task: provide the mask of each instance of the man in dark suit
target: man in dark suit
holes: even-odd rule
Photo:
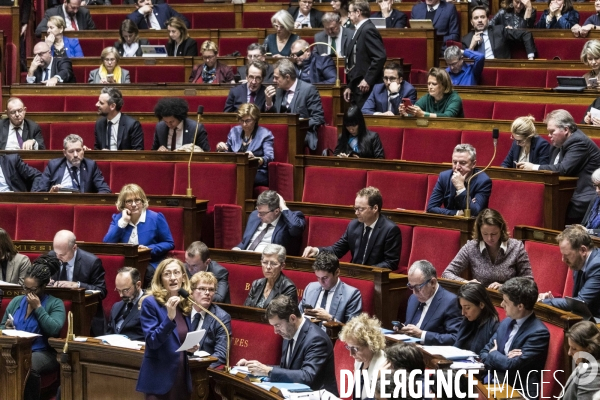
[[[346,102],[352,102],[361,109],[373,89],[374,85],[382,80],[384,65],[386,61],[386,52],[380,33],[370,19],[370,8],[369,3],[363,0],[352,0],[349,6],[349,17],[356,29],[352,39],[345,48],[346,66],[346,75],[347,87],[344,92],[344,98]]]
[[[55,86],[59,83],[76,83],[75,74],[74,76],[71,61],[68,57],[58,58],[53,58],[50,49],[45,42],[38,42],[34,48],[34,57],[29,68],[26,79],[27,83],[31,84],[36,83],[41,83],[47,86]]]
[[[303,253],[302,257],[313,257],[324,251],[332,252],[339,258],[343,257],[350,250],[352,257],[351,263],[361,264],[393,270],[398,268],[402,238],[400,230],[397,225],[381,214],[383,201],[380,191],[374,187],[367,187],[360,190],[357,194],[354,207],[357,218],[351,221],[342,237],[332,246],[319,248],[307,246]]]
[[[47,32],[47,24],[50,17],[55,16],[61,16],[65,21],[67,31],[72,30],[95,30],[96,28],[88,8],[81,7],[81,0],[63,0],[63,4],[46,10],[44,17],[37,27],[34,34],[38,37]]]
[[[445,48],[445,44],[448,40],[459,41],[460,35],[460,31],[458,14],[456,8],[453,3],[448,3],[442,0],[425,0],[425,2],[419,2],[414,5],[411,12],[411,19],[427,19],[431,20],[434,27],[435,34],[442,37],[442,52]]]
[[[152,150],[165,151],[175,151],[183,146],[192,144],[197,126],[198,130],[195,145],[199,147],[206,152],[210,151],[210,146],[207,137],[207,133],[203,124],[197,124],[197,122],[187,117],[189,109],[188,103],[184,99],[178,98],[163,98],[158,101],[153,112],[160,122],[156,125]]]
[[[300,311],[309,316],[324,321],[345,323],[362,312],[362,297],[360,291],[356,288],[343,282],[340,277],[339,259],[331,252],[320,252],[317,256],[313,266],[318,281],[309,283],[305,288],[300,306]]]
[[[63,144],[64,148],[63,153],[65,157],[50,160],[40,179],[32,189],[35,192],[58,192],[62,189],[84,193],[112,193],[104,179],[101,171],[95,161],[84,158],[83,140],[79,135],[71,134],[64,139]]]
[[[282,59],[275,64],[274,69],[274,80],[277,86],[277,90],[274,86],[268,86],[265,91],[266,100],[265,105],[265,112],[286,113],[290,113],[299,114],[299,118],[304,118],[309,120],[309,128],[306,135],[305,140],[306,145],[312,150],[316,149],[318,140],[317,131],[320,126],[325,124],[324,114],[320,96],[316,88],[312,85],[297,79],[297,73],[294,65],[289,59]]]
[[[264,46],[258,43],[251,43],[247,48],[246,65],[237,68],[237,72],[240,78],[240,83],[247,83],[247,70],[252,62],[260,61],[267,64],[266,73],[263,77],[263,83],[273,83],[273,65],[266,62],[266,51]]]
[[[244,250],[256,252],[262,252],[265,246],[271,243],[280,245],[286,248],[287,254],[296,256],[300,254],[300,248],[305,225],[305,221],[303,213],[299,211],[291,211],[287,206],[284,199],[275,191],[269,190],[262,193],[258,196],[256,210],[250,214],[242,240],[233,250]]]
[[[153,4],[151,0],[137,0],[135,4],[137,9],[126,17],[134,22],[138,27],[140,29],[153,29],[157,30],[166,29],[166,23],[170,18],[175,17],[180,18],[189,29],[190,25],[186,17],[176,11],[167,4]]]
[[[472,216],[476,216],[479,212],[487,207],[492,188],[492,182],[485,172],[479,174],[471,178],[477,171],[475,168],[476,162],[476,151],[474,147],[468,144],[460,144],[455,147],[452,157],[453,168],[441,173],[428,201],[427,212],[432,213],[450,215],[463,216],[467,205],[467,187],[469,187],[469,206]]]
[[[345,50],[349,42],[351,41],[354,31],[353,29],[343,28],[341,25],[341,19],[340,14],[333,12],[326,12],[322,19],[323,31],[319,32],[314,35],[314,42],[328,43],[329,47],[323,44],[316,44],[315,47],[318,54],[325,55],[329,55],[335,58],[335,54],[330,47],[333,47],[341,58],[345,56]]]
[[[262,84],[267,71],[267,63],[260,61],[253,61],[248,66],[248,76],[245,75],[246,83],[232,87],[228,95],[224,109],[224,112],[236,112],[241,105],[247,103],[252,103],[256,105],[260,111],[264,111],[265,103],[266,99],[265,94],[265,88]]]
[[[384,66],[383,82],[375,85],[371,93],[362,108],[362,113],[366,115],[399,115],[399,106],[404,98],[408,98],[413,105],[417,100],[417,91],[411,84],[403,79],[404,69],[398,62],[389,62]]]
[[[289,7],[288,11],[291,15],[294,20],[294,26],[296,29],[307,28],[323,28],[322,22],[323,12],[313,9],[313,0],[301,0],[298,7],[295,6]]]
[[[534,60],[536,49],[532,34],[528,30],[522,29],[507,29],[502,25],[489,26],[488,9],[483,6],[475,6],[472,11],[471,23],[474,29],[462,38],[464,48],[484,54],[486,59],[511,59],[511,47],[514,43],[519,42],[523,43],[529,59]]]
[[[548,352],[550,334],[543,322],[537,319],[533,311],[538,295],[538,289],[536,284],[532,279],[521,277],[515,277],[505,282],[499,290],[503,297],[502,306],[506,312],[506,317],[500,324],[497,330],[488,343],[480,353],[480,357],[488,372],[488,379],[498,375],[499,383],[507,379],[507,384],[522,392],[522,395],[529,399],[536,399],[540,396],[539,389],[541,385],[541,372],[544,368]],[[520,386],[525,381],[525,387]]]
[[[0,192],[10,191],[15,192],[28,192],[38,182],[41,177],[41,173],[36,169],[24,163],[18,154],[8,154],[4,155],[0,155]]]
[[[140,274],[138,270],[132,267],[122,267],[118,272],[115,281],[115,290],[119,293],[121,300],[113,305],[111,310],[108,324],[106,334],[118,334],[125,335],[132,340],[144,341],[145,340],[140,321],[140,311],[138,305],[140,300],[144,293],[141,287],[142,283]]]
[[[228,278],[229,274],[228,270],[216,262],[210,259],[210,253],[208,248],[202,241],[195,241],[186,249],[185,258],[185,264],[187,273],[189,278],[198,272],[205,271],[213,274],[217,280],[216,291],[212,300],[213,301],[221,303],[230,303],[230,296]]]
[[[198,345],[200,351],[204,351],[219,360],[210,365],[211,369],[226,364],[227,352],[227,336],[225,330],[219,322],[204,310],[193,303],[190,317],[191,321],[191,331],[203,329],[206,331],[204,336]],[[194,274],[190,280],[190,284],[193,300],[198,304],[216,316],[225,326],[231,336],[231,318],[229,314],[221,308],[213,303],[214,298],[217,286],[217,279],[211,272],[201,271]]]
[[[557,243],[558,242],[563,261],[573,272],[573,288],[572,297],[578,300],[585,302],[592,315],[596,318],[600,318],[600,251],[595,245],[587,231],[582,225],[574,225],[567,228],[556,237]],[[549,305],[568,311],[572,311],[564,298],[554,298],[551,292],[540,294],[538,299]]]
[[[122,95],[118,89],[110,87],[105,87],[102,90],[97,103],[98,113],[101,117],[97,121],[95,127],[95,150],[144,150],[144,134],[139,122],[130,116],[120,113],[124,103]]]
[[[420,260],[411,265],[408,272],[408,288],[413,292],[409,298],[406,311],[406,326],[400,329],[393,328],[401,333],[420,339],[423,345],[445,345],[450,346],[454,344],[456,336],[462,321],[462,313],[458,305],[457,296],[438,285],[436,268],[428,261]]]
[[[6,112],[9,118],[3,120],[2,125],[2,129],[0,132],[0,150],[44,150],[45,146],[40,126],[33,121],[25,118],[27,109],[21,99],[14,97],[8,99]]]
[[[302,317],[296,301],[284,295],[279,295],[267,306],[266,315],[270,324],[275,327],[275,332],[283,337],[282,354],[280,365],[271,367],[254,360],[241,359],[236,365],[247,366],[252,375],[261,376],[268,376],[271,382],[293,382],[308,385],[313,390],[325,389],[337,397],[338,393],[334,369],[333,348],[332,343],[328,336],[317,325]]]
[[[551,143],[554,147],[551,152],[549,164],[539,165],[528,162],[517,163],[517,168],[528,170],[542,170],[557,171],[562,176],[573,176],[578,177],[577,185],[567,209],[567,213],[565,222],[567,225],[580,223],[586,212],[589,202],[596,196],[594,188],[590,184],[592,173],[600,167],[600,149],[586,134],[579,130],[572,116],[568,111],[560,109],[550,112],[546,117],[546,121]]]
[[[328,56],[322,56],[308,48],[309,43],[302,39],[294,41],[291,47],[291,58],[297,67],[297,74],[299,79],[305,82],[313,84],[335,84],[337,76],[335,62]]]

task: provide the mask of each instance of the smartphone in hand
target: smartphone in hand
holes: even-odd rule
[[[404,98],[403,97],[402,102],[405,107],[409,107],[412,106],[411,100],[408,98]]]
[[[405,326],[404,324],[398,321],[392,321],[392,325],[397,328],[400,329],[404,328]]]

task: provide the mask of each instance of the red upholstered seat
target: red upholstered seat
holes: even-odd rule
[[[43,160],[26,160],[26,164],[36,169],[41,172],[43,172],[47,163],[47,161]],[[45,143],[49,143],[47,142],[45,141]]]
[[[71,230],[73,226],[73,215],[74,213],[72,205],[36,204],[17,204],[16,235],[12,238],[15,240],[43,240],[52,241],[56,232],[62,229]],[[42,214],[44,217],[43,221],[39,221]]]
[[[77,65],[72,67],[76,82],[86,82],[87,84],[87,80],[88,76],[86,76],[86,67]]]
[[[345,283],[357,288],[361,294],[363,307],[362,310],[367,313],[371,315],[375,315],[374,302],[374,298],[375,292],[374,285],[373,281],[350,278],[344,277],[343,280]],[[394,271],[400,273],[402,272],[396,271]]]
[[[496,86],[497,74],[497,69],[495,68],[484,68],[481,77],[480,85],[491,86]],[[464,105],[464,99],[463,101],[463,107]]]
[[[544,116],[545,104],[541,103],[528,103],[506,102],[496,102],[494,105],[494,109],[492,119],[513,120],[520,116],[531,114],[538,121],[542,121]]]
[[[165,82],[178,83],[187,82],[188,76],[186,76],[185,69],[183,66],[136,66],[136,74],[135,83],[144,83]]]
[[[231,324],[232,335],[231,340],[230,365],[235,365],[240,359],[244,358],[248,360],[259,360],[267,365],[279,365],[281,360],[282,346],[283,338],[279,335],[275,334],[272,325],[232,319]],[[270,349],[266,352],[264,349]]]
[[[73,231],[78,241],[93,242],[102,242],[104,237],[107,233],[112,220],[112,215],[118,212],[114,205],[99,206],[91,205],[76,205],[74,208],[74,220]]]
[[[324,125],[319,128],[318,133],[318,142],[316,151],[311,154],[321,155],[324,149],[329,149],[333,152],[337,146],[338,134],[338,129],[334,126],[328,126]]]
[[[259,42],[258,38],[252,37],[224,37],[219,39],[218,47],[219,49],[219,54],[222,55],[231,54],[237,51],[241,54],[246,54],[248,46],[253,43]],[[234,18],[234,13],[230,15]]]
[[[82,49],[84,55],[93,56],[99,56],[105,46],[103,38],[79,38],[79,42]],[[87,82],[87,76],[85,81],[78,80],[78,82]]]
[[[563,295],[563,297],[567,296],[572,297],[573,295],[573,289],[574,285],[573,274],[570,270],[567,273]]]
[[[140,162],[142,161],[128,162],[122,162],[112,161],[111,166],[110,184],[112,192],[118,193],[124,185],[134,182],[142,187],[147,195],[169,195],[173,194],[173,183],[172,178],[174,175],[174,163]]]
[[[85,112],[97,112],[97,108],[95,105],[98,100],[98,96],[87,96],[77,95],[75,96],[65,96],[65,111],[70,112],[74,112],[78,111]]]
[[[488,205],[502,214],[508,225],[508,231],[510,235],[515,225],[544,226],[544,183],[523,182],[499,180],[494,179],[493,183],[492,192]],[[521,212],[526,209],[528,212]]]
[[[191,184],[194,196],[199,199],[210,200],[209,206],[211,207],[217,204],[236,204],[237,200],[236,195],[237,191],[236,187],[237,177],[236,165],[230,164],[196,163],[191,164]],[[188,177],[187,170],[187,163],[175,163],[175,183],[174,194],[179,194],[184,195],[186,192]]]
[[[268,164],[269,178],[269,189],[274,190],[286,200],[290,201],[293,200],[293,166],[292,164],[276,162],[272,162]]]
[[[97,30],[104,30],[108,29],[107,26],[107,14],[104,14],[90,13],[91,15]],[[122,22],[122,17],[121,20]]]
[[[98,255],[98,257],[102,262],[105,272],[105,279],[107,291],[107,295],[105,299],[103,299],[102,304],[105,318],[108,319],[113,305],[120,300],[120,295],[115,290],[115,281],[118,270],[125,266],[125,257],[121,256],[105,255]]]
[[[462,131],[461,143],[468,143],[475,147],[477,154],[477,165],[482,168],[488,164],[492,157],[494,151],[492,133],[488,131]],[[511,133],[507,132],[501,132],[499,136],[495,159],[491,166],[500,166],[509,152],[512,145]]]
[[[497,71],[497,77],[496,86],[525,87],[538,87],[543,88],[546,84],[546,69],[523,69],[499,68]]]
[[[193,18],[190,21],[191,29],[230,29],[235,28],[235,13],[219,11],[217,6],[217,11],[213,10],[198,13],[194,13],[190,16]],[[221,54],[228,54],[223,52],[219,45],[219,50]],[[200,48],[202,41],[198,41],[198,48]]]
[[[494,106],[494,101],[488,101],[474,100],[462,99],[465,118],[482,119],[491,119],[492,117]]]
[[[565,283],[567,279],[567,275],[570,275],[568,267],[561,260],[561,254],[558,246],[545,243],[541,243],[533,241],[525,241],[524,246],[528,254],[534,278],[540,293],[551,291],[555,297],[562,297],[564,292]]]
[[[0,227],[6,231],[10,237],[14,239],[16,237],[17,215],[17,204],[0,204]]]
[[[563,109],[568,111],[574,118],[576,123],[579,123],[585,117],[588,106],[584,105],[571,104],[565,103],[560,104],[546,104],[545,112],[545,116],[552,111],[558,109]]]
[[[245,11],[242,16],[242,20],[243,28],[272,28],[271,19],[274,13],[273,11]]]
[[[379,136],[383,146],[384,150],[385,159],[400,159],[402,154],[402,146],[404,129],[400,128],[394,128],[379,126],[374,127],[369,127],[369,129],[377,132]]]
[[[564,353],[563,344],[565,340],[564,329],[562,328],[544,321],[544,325],[548,328],[550,335],[550,339],[548,349],[546,362],[544,368],[545,371],[552,371],[550,372],[545,372],[542,382],[542,393],[539,398],[543,396],[547,398],[559,398],[562,389],[562,385],[558,384],[557,380],[561,382],[566,382],[567,378],[564,372]],[[549,379],[545,379],[547,375]],[[551,376],[555,373],[554,377]]]
[[[271,131],[274,137],[273,148],[274,146],[274,161],[285,163],[291,163],[294,161],[289,159],[288,145],[289,141],[288,134],[288,128],[287,124],[260,124],[265,128]]]
[[[411,252],[408,266],[419,260],[428,260],[433,264],[439,277],[458,252],[460,249],[460,232],[453,230],[437,228],[421,227],[413,227],[413,234]]]
[[[223,112],[223,111],[227,97],[226,95],[224,96],[190,96],[182,97],[189,103],[190,116],[196,112],[199,105],[204,105],[204,112]],[[191,118],[195,119],[195,115]],[[185,82],[187,82],[187,76]]]
[[[307,241],[308,245],[315,247],[321,247],[330,246],[337,242],[346,230],[349,220],[336,218],[319,217],[311,216],[310,219],[310,223],[308,229],[308,237]],[[349,252],[341,258],[340,261],[349,262],[351,261],[351,256]]]
[[[427,174],[412,173],[388,171],[376,171],[375,170],[367,172],[367,186],[373,186],[379,188],[384,200],[383,209],[400,209],[422,211],[425,207],[427,200]]]
[[[143,95],[145,96],[129,96],[124,99],[124,112],[128,113],[133,112],[148,112],[154,109],[155,105],[162,96]],[[150,142],[150,146],[153,144]]]
[[[261,267],[226,263],[219,263],[229,271],[229,281],[231,304],[238,305],[243,305],[248,295],[251,285],[253,281],[264,277]]]
[[[545,37],[541,37],[537,34],[535,38],[535,43],[538,54],[537,58],[551,60],[558,56],[562,60],[575,60],[579,61],[581,50],[587,39],[583,38],[576,39],[571,36],[566,35],[564,39]],[[539,13],[540,17],[544,13]],[[513,58],[518,58],[513,55]]]
[[[337,382],[338,386],[338,390],[341,394],[342,391],[341,383],[341,370],[345,370],[354,371],[354,358],[350,354],[350,353],[345,347],[345,343],[340,340],[337,340],[334,346],[334,359],[335,375]],[[351,397],[343,400],[349,400],[353,398]]]
[[[95,139],[94,130],[95,122],[53,122],[50,126],[50,143],[46,142],[46,146],[53,150],[63,150],[63,142],[65,137],[70,134],[76,134],[82,137],[83,141],[83,144],[90,148],[94,148]]]
[[[575,70],[569,69],[567,72],[563,69],[548,69],[547,74],[546,87],[551,88],[558,87],[557,76],[573,76],[580,77],[590,71],[585,69]],[[566,102],[562,102],[559,106],[566,106]],[[578,119],[575,120],[578,121]]]
[[[307,167],[305,173],[304,187],[302,201],[307,202],[331,204],[348,205],[354,204],[357,192],[366,186],[366,171],[337,168]]]
[[[98,168],[99,168],[107,185],[110,187],[111,182],[110,177],[111,165],[111,161],[97,161]],[[118,192],[117,190],[117,194],[120,190],[120,187]]]
[[[334,112],[333,105],[333,97],[320,95],[322,107],[323,107],[324,117],[327,124],[335,124],[336,113]]]
[[[426,203],[428,202],[431,196],[433,189],[434,189],[438,179],[438,175],[429,174],[427,178],[427,198]],[[427,203],[426,205],[423,211],[427,211],[426,210]]]
[[[298,301],[300,302],[302,299],[304,290],[309,283],[317,281],[315,275],[311,272],[288,270],[284,270],[285,275],[294,283],[297,289]]]
[[[460,143],[461,132],[458,130],[446,130],[415,128],[405,128],[404,133],[402,151],[402,160],[438,163],[449,162],[453,151],[454,147]]]
[[[45,95],[41,96],[19,96],[27,106],[27,112],[61,112],[65,111],[65,96]]]
[[[60,338],[66,338],[68,330],[68,327],[67,318],[65,318],[65,321],[59,335]],[[69,300],[63,300],[63,302],[65,309],[65,315],[69,315],[68,314],[72,309],[72,302]]]
[[[427,59],[427,40],[424,38],[414,38],[402,37],[384,38],[383,39],[384,44],[388,58],[403,58],[403,62],[406,64],[411,64],[411,69],[419,69],[428,70]],[[410,52],[406,50],[410,48]]]
[[[405,274],[407,273],[411,250],[412,244],[413,226],[397,224],[400,228],[402,241],[400,258],[398,270],[395,271],[396,273]]]
[[[227,142],[227,138],[229,133],[231,129],[231,125],[229,124],[207,123],[209,124],[203,124],[206,131],[211,150],[215,152],[216,147],[219,142]]]
[[[181,207],[157,207],[150,205],[152,211],[159,212],[163,214],[168,224],[174,241],[175,249],[180,250],[185,250],[184,235],[184,224],[183,217],[184,219],[183,210]],[[194,240],[198,240],[201,238],[191,238]]]
[[[242,210],[240,206],[231,204],[216,204],[214,207],[214,247],[218,248],[231,249],[240,243],[242,239]]]

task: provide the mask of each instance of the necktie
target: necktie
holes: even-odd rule
[[[581,271],[578,271],[574,272],[574,284],[572,296],[575,297],[578,295],[583,283],[584,272],[580,270]]]
[[[478,47],[477,50],[478,52],[484,54],[484,56],[486,52],[485,43],[484,35],[482,33],[481,36],[481,42]]]
[[[71,16],[70,15],[71,22],[71,26],[73,29],[74,30],[78,30],[75,18],[75,15]]]
[[[367,226],[363,234],[360,245],[358,251],[356,255],[356,259],[355,263],[360,264],[364,264],[364,258],[366,251],[367,245],[369,238],[369,234],[371,230],[371,228]]]
[[[197,330],[198,328],[201,317],[201,313],[199,312],[195,314],[194,319],[192,322],[192,327],[191,331],[193,332]]]
[[[393,112],[392,105],[392,100],[390,96],[388,94],[388,107],[387,111],[389,111]]]
[[[250,100],[249,102],[253,104],[255,103],[256,94],[255,92],[251,92],[250,95]]]
[[[177,140],[176,133],[176,129],[173,129],[172,135],[171,146],[171,151],[175,151],[176,149],[176,144]]]
[[[324,290],[323,293],[322,299],[319,307],[323,309],[326,309],[327,300],[328,298],[329,290]]]
[[[67,268],[68,263],[64,262],[63,261],[58,281],[68,281]]]
[[[286,369],[289,369],[290,367],[294,342],[294,341],[295,340],[291,339],[288,344],[288,349],[286,355]]]
[[[515,318],[509,322],[507,329],[502,336],[501,336],[497,342],[498,345],[497,350],[501,352],[501,354],[505,354],[505,347],[508,340],[516,322]]]
[[[268,230],[272,225],[271,224],[267,224],[267,225],[263,230],[252,243],[248,248],[247,250],[250,251],[254,251],[258,246],[259,245],[266,234]]]
[[[44,71],[44,73],[42,81],[47,81],[49,78],[49,68],[46,68]]]
[[[23,140],[21,135],[19,131],[21,129],[18,127],[14,127],[16,136],[19,146],[19,148],[23,149]]]
[[[124,305],[126,306],[122,308],[120,315],[117,319],[116,329],[119,333],[121,330],[125,320],[131,311],[133,306],[133,302],[130,302]]]
[[[152,26],[150,20],[149,15],[145,15],[145,18],[147,26],[148,29],[152,29]]]
[[[337,37],[331,37],[331,46],[333,50],[337,51],[336,45],[336,41]]]
[[[106,144],[105,148],[109,150],[111,149],[112,128],[113,124],[111,121],[110,121],[108,121],[107,126],[106,140]]]
[[[288,111],[288,102],[287,104],[288,91],[284,91],[284,93],[281,105],[280,113],[287,113]]]
[[[71,166],[72,176],[71,176],[73,184],[73,188],[77,189],[78,190],[80,189],[80,185],[78,177],[78,168],[74,166],[72,168]]]
[[[421,318],[424,307],[427,304],[425,303],[419,303],[419,304],[416,311],[412,321],[410,322],[414,325],[417,325]]]

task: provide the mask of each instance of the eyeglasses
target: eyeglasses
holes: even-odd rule
[[[204,61],[208,61],[213,59],[217,56],[215,55],[211,55],[213,56],[204,56],[202,57]]]
[[[214,288],[202,287],[198,287],[193,290],[195,290],[202,293],[203,292],[214,293],[215,291],[215,289]]]
[[[129,206],[133,205],[134,201],[136,205],[138,205],[142,203],[142,200],[138,198],[134,199],[130,199],[125,201],[125,204]]]
[[[275,211],[276,210],[263,211],[265,212],[258,211],[258,209],[257,207],[256,209],[257,211],[259,216],[263,217],[270,213]]]
[[[366,207],[354,207],[355,214],[357,211],[358,213],[362,213],[368,209],[373,208],[370,206]]]
[[[261,261],[261,265],[265,267],[273,268],[277,268],[282,265],[279,263],[268,261]]]
[[[394,77],[384,76],[383,79],[384,81],[388,81],[393,82],[398,80],[398,78]]]
[[[453,67],[457,65],[461,62],[461,59],[459,59],[453,62],[447,62],[447,66],[452,68]]]
[[[25,109],[23,108],[20,109],[9,111],[8,112],[9,115],[14,115],[21,114],[25,113]]]
[[[414,286],[409,283],[407,284],[407,288],[415,292],[420,292],[426,284],[428,284],[431,280],[431,278],[418,285],[416,285]]]
[[[41,52],[37,53],[34,53],[34,56],[42,57],[45,54],[49,52],[49,50]]]
[[[162,273],[162,277],[168,279],[172,277],[178,278],[179,277],[182,275],[181,271],[177,270],[175,271],[167,271]]]
[[[113,290],[116,292],[120,295],[125,295],[130,292],[133,287],[133,284],[132,286],[126,289],[120,290],[116,288]]]
[[[248,125],[255,121],[251,118],[248,119],[243,119],[243,120],[241,119],[239,120],[241,124],[246,125]]]
[[[259,59],[264,56],[261,54],[248,54],[247,57],[249,59]]]
[[[518,144],[522,144],[522,143],[526,142],[527,139],[520,139],[520,140],[515,137],[512,135],[511,134],[511,139],[515,141]]]
[[[262,82],[263,78],[259,76],[247,76],[247,80],[250,82]]]
[[[113,63],[111,62],[116,62],[116,58],[105,58],[104,61],[106,62]]]
[[[351,352],[352,353],[357,353],[360,349],[361,348],[353,346],[345,345],[345,348]]]
[[[32,288],[26,287],[24,284],[22,287],[25,292],[28,293],[36,292],[38,289],[37,285],[36,287],[30,287]]]

